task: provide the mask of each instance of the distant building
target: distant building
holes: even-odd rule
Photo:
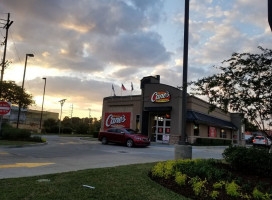
[[[35,129],[35,131],[39,130],[40,127],[41,111],[29,109],[23,109],[22,107],[20,114],[19,124],[20,128],[30,129],[34,131]],[[11,110],[10,115],[4,115],[3,120],[4,122],[8,122],[9,123],[13,126],[15,126],[17,125],[18,113],[18,107],[14,106],[11,106]],[[50,118],[54,119],[57,121],[59,117],[59,113],[44,111],[43,110],[42,122],[42,126],[44,121]]]

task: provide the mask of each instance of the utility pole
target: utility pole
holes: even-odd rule
[[[72,103],[70,107],[71,109],[70,113],[70,117],[72,120],[73,112],[73,105]]]
[[[268,0],[268,21],[272,32],[272,0]]]
[[[59,101],[61,105],[61,111],[60,115],[59,128],[59,135],[61,131],[60,132],[61,128],[61,123],[62,113],[62,109],[63,105],[66,100],[67,99],[63,99]]]
[[[89,123],[91,126],[91,108],[88,108],[89,112]]]
[[[3,80],[4,71],[6,63],[5,58],[6,60],[6,50],[7,46],[8,32],[10,26],[12,25],[13,21],[10,21],[10,13],[8,13],[8,16],[7,21],[4,27],[2,28],[6,29],[6,32],[4,44],[5,44],[4,48],[4,52],[2,64],[1,77],[1,84]]]

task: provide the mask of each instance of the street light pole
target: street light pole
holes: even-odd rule
[[[43,112],[44,98],[45,94],[46,82],[46,78],[41,78],[44,79],[45,83],[44,81],[44,89],[43,94],[42,107],[40,121],[40,130],[42,126],[42,120]]]
[[[26,73],[27,59],[29,57],[34,57],[34,54],[26,54],[25,62],[24,71],[23,77],[22,88],[22,93],[23,95],[24,88],[25,74]],[[19,100],[19,108],[18,112],[17,125],[17,129],[19,127],[19,123],[21,108],[21,100]]]
[[[59,135],[61,131],[61,123],[62,113],[62,109],[63,105],[66,100],[67,99],[63,99],[59,101],[61,105],[61,111],[59,125]]]
[[[181,126],[182,124],[181,132],[181,136],[178,142],[178,145],[175,145],[175,159],[191,159],[192,157],[192,146],[188,145],[186,145],[186,135],[187,109],[187,88],[188,82],[187,84],[188,64],[188,53],[189,33],[189,6],[190,0],[185,0],[185,8],[184,29],[184,42],[183,63],[183,73],[182,102],[182,113]]]

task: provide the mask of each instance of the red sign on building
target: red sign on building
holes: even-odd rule
[[[170,93],[167,91],[162,91],[160,92],[154,92],[151,97],[151,102],[162,103],[171,101],[170,100]]]
[[[214,127],[209,127],[209,137],[217,138],[215,137],[217,137],[216,132],[216,128]]]
[[[6,115],[10,113],[11,107],[10,103],[2,101],[0,101],[0,115]]]
[[[118,113],[105,113],[104,122],[104,129],[106,129],[114,127],[125,128],[130,128],[130,123],[131,113],[129,112],[120,112]]]

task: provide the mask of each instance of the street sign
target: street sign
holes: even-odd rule
[[[272,0],[268,0],[268,21],[272,32]]]
[[[11,106],[9,102],[0,101],[0,115],[6,115],[10,114]]]

